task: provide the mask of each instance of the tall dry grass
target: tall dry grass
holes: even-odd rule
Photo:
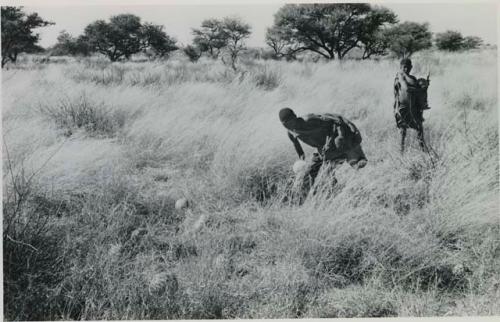
[[[398,153],[398,135],[392,113],[392,83],[398,63],[392,60],[301,63],[258,61],[245,63],[237,73],[214,61],[150,63],[107,63],[100,60],[71,61],[66,64],[26,65],[3,72],[4,274],[6,319],[123,319],[345,317],[460,315],[491,315],[500,313],[499,266],[498,133],[496,51],[454,54],[424,53],[413,58],[417,76],[431,72],[430,111],[426,113],[425,130],[430,153],[419,151],[414,133],[408,136],[410,147],[404,155]],[[340,112],[359,126],[369,164],[359,172],[345,165],[336,170],[337,185],[331,190],[327,174],[319,178],[319,192],[300,205],[282,201],[291,184],[295,153],[276,115],[286,105],[299,113]],[[173,201],[186,196],[192,204],[188,210],[175,210]]]

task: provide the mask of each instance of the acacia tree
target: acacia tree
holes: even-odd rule
[[[91,54],[91,49],[88,44],[88,41],[82,36],[77,38],[68,33],[66,30],[62,30],[57,38],[57,42],[50,50],[51,55],[58,56],[64,55],[68,55],[77,56],[75,55],[87,56]]]
[[[388,25],[391,25],[397,22],[397,15],[385,7],[372,7],[372,10],[367,15],[361,27],[360,40],[363,51],[362,59],[367,59],[374,55],[386,55],[389,45],[389,41],[384,32]]]
[[[280,59],[284,57],[288,60],[296,60],[296,54],[304,50],[304,48],[300,47],[298,44],[291,41],[291,37],[286,33],[290,31],[274,26],[267,29],[265,40],[266,44],[272,49],[274,58],[276,59]]]
[[[87,26],[84,31],[84,35],[87,39],[89,44],[94,50],[107,56],[113,62],[118,60],[124,57],[128,59],[131,55],[139,52],[143,49],[141,42],[141,27],[140,18],[134,15],[128,14],[111,17],[109,23],[103,20],[99,20],[92,23]]]
[[[293,51],[301,51],[305,50],[314,52],[328,59],[341,59],[354,48],[360,46],[363,40],[367,41],[369,35],[375,33],[383,24],[395,21],[395,16],[389,9],[375,9],[365,3],[342,3],[326,4],[288,4],[280,8],[275,15],[273,27],[268,30],[269,38],[274,39],[279,36],[289,44],[297,45]]]
[[[217,19],[207,19],[202,22],[201,28],[197,29],[192,29],[192,34],[194,35],[193,44],[199,51],[208,53],[209,56],[215,59],[218,58],[222,48],[226,47],[227,43],[226,42],[227,40],[224,33],[223,22]]]
[[[246,49],[245,39],[249,37],[251,33],[251,26],[248,24],[237,18],[233,18],[225,17],[222,22],[223,30],[222,32],[226,43],[225,50],[229,56],[231,67],[236,71],[236,62],[240,53]]]
[[[402,58],[410,57],[414,53],[421,50],[429,48],[432,46],[432,34],[429,30],[429,26],[427,23],[405,22],[384,30],[384,35],[387,39],[389,43],[389,49],[399,57]]]
[[[99,20],[92,23],[85,28],[83,35],[92,49],[105,55],[113,62],[124,58],[128,59],[133,55],[149,48],[153,50],[157,56],[165,57],[172,51],[178,49],[173,38],[171,38],[163,31],[161,26],[153,25],[147,23],[143,25],[139,17],[131,14],[121,14],[110,18],[109,24],[103,20]]]
[[[221,19],[208,19],[202,22],[202,27],[199,29],[193,29],[193,35],[195,36],[193,40],[193,45],[188,48],[188,55],[195,54],[195,50],[201,54],[207,53],[209,57],[216,58],[220,56],[223,62],[231,65],[232,69],[236,69],[236,62],[240,53],[246,49],[245,40],[251,35],[251,26],[238,18],[228,17]]]
[[[363,42],[362,48],[363,50],[362,59],[370,59],[373,55],[382,56],[387,54],[390,44],[390,40],[386,36],[383,29],[372,34],[367,42]]]
[[[74,55],[76,40],[74,37],[69,34],[66,30],[62,30],[59,34],[57,38],[57,43],[50,49],[51,55],[59,56],[62,55]]]
[[[172,52],[180,48],[176,44],[176,40],[168,35],[163,31],[163,26],[147,23],[143,25],[142,32],[144,47],[149,47],[157,57],[163,58],[169,56],[171,52]]]
[[[40,51],[42,48],[36,45],[39,40],[39,35],[34,33],[33,34],[33,29],[54,24],[54,23],[44,20],[36,13],[32,13],[28,15],[23,11],[23,7],[1,6],[1,43],[2,67],[9,61],[15,63],[19,54],[23,52],[33,52]]]

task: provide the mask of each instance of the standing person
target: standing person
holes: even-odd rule
[[[327,113],[323,114],[308,114],[302,117],[298,117],[291,108],[284,108],[279,111],[280,121],[287,130],[288,137],[290,138],[300,159],[305,160],[305,155],[299,140],[306,144],[316,148],[318,152],[313,154],[311,161],[307,167],[306,174],[310,176],[312,186],[321,167],[325,163],[329,163],[334,165],[342,163],[346,160],[353,168],[362,168],[368,163],[360,144],[362,139],[359,131],[354,124],[340,115]]]
[[[396,75],[394,84],[395,102],[395,108],[399,105],[416,104],[420,111],[419,116],[421,119],[423,110],[429,109],[427,98],[427,89],[429,85],[429,79],[421,78],[418,79],[410,73],[412,69],[412,62],[409,58],[401,59],[400,68]]]
[[[429,108],[427,98],[427,89],[429,85],[429,77],[426,79],[422,78],[418,79],[410,73],[412,69],[412,62],[408,57],[400,61],[400,69],[396,75],[394,82],[394,113],[397,127],[401,130],[401,151],[404,151],[404,144],[407,128],[412,128],[417,130],[419,143],[423,149],[425,145],[423,131],[423,111]]]

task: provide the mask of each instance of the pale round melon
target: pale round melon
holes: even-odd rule
[[[303,160],[298,160],[294,163],[293,168],[293,170],[295,174],[303,173],[306,171],[307,163]]]

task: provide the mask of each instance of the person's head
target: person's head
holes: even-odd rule
[[[293,110],[289,108],[284,108],[279,111],[279,118],[282,124],[288,129],[293,129],[295,126],[295,122],[296,124],[297,117]]]
[[[411,72],[412,67],[412,63],[410,59],[409,58],[405,58],[401,60],[400,64],[401,70],[408,74],[409,73]]]

